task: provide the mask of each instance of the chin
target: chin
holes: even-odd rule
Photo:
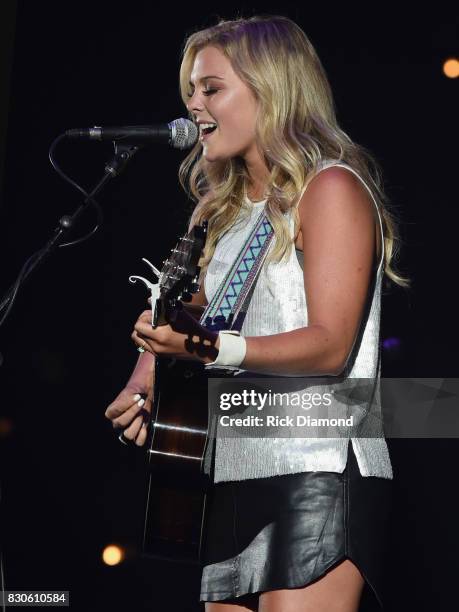
[[[210,163],[219,161],[221,162],[230,160],[241,155],[242,154],[238,151],[217,152],[210,149],[203,149],[202,155],[206,161]]]
[[[203,152],[203,156],[206,161],[210,163],[220,161],[224,161],[228,159],[230,157],[210,152]]]

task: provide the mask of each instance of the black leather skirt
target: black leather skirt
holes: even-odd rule
[[[208,500],[208,510],[204,533],[203,566],[200,600],[242,603],[259,593],[272,590],[303,587],[318,579],[344,559],[350,558],[360,571],[379,604],[383,609],[383,585],[387,535],[392,499],[392,481],[384,478],[361,476],[351,442],[349,442],[347,464],[343,473],[329,472],[309,472],[240,481],[222,482],[213,485]]]

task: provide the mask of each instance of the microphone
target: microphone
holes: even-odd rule
[[[191,121],[184,118],[179,118],[168,124],[163,124],[139,126],[109,127],[98,127],[66,130],[65,135],[72,139],[85,139],[101,141],[121,141],[128,144],[137,145],[142,145],[154,142],[159,142],[166,143],[175,148],[182,149],[186,149],[192,147],[198,139],[198,127]]]

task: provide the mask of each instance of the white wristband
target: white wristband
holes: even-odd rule
[[[246,341],[244,337],[240,336],[239,332],[234,330],[223,330],[219,332],[219,352],[215,361],[205,365],[228,366],[233,366],[238,367],[244,360],[246,353]]]

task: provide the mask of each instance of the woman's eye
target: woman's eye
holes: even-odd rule
[[[203,90],[202,93],[203,95],[208,96],[213,94],[218,91],[218,90],[214,88],[214,89]],[[194,95],[194,92],[187,92],[187,97],[190,98]]]

